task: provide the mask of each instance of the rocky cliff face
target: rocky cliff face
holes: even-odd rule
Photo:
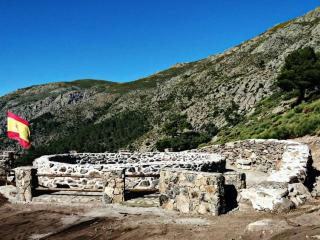
[[[98,124],[121,113],[130,112],[142,113],[147,116],[149,129],[127,142],[139,150],[153,149],[156,140],[162,137],[161,127],[171,113],[185,114],[194,129],[198,130],[208,123],[214,123],[217,127],[222,127],[227,124],[226,111],[233,111],[243,115],[252,111],[257,103],[277,90],[274,86],[274,82],[284,62],[285,57],[296,49],[307,46],[313,47],[316,51],[320,51],[320,7],[302,17],[278,25],[258,36],[224,52],[196,62],[180,64],[146,78],[128,83],[119,83],[91,80],[78,81],[67,83],[56,83],[21,89],[0,98],[0,135],[5,134],[5,114],[8,109],[21,115],[31,121],[33,130],[33,141],[35,145],[46,144],[61,137],[76,132],[78,125],[87,126]],[[12,142],[5,141],[0,145],[0,149],[13,148]]]

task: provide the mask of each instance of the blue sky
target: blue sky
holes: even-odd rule
[[[320,0],[229,0],[225,1],[217,0],[120,0],[116,1],[100,0],[0,0],[0,95],[30,85],[87,78],[101,79],[121,82],[134,80],[166,68],[176,63],[194,61],[222,51],[254,36],[277,24],[295,17],[302,15],[320,5]]]

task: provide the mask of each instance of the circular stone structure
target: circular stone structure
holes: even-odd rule
[[[278,211],[286,210],[304,203],[311,195],[308,188],[310,183],[309,171],[312,164],[311,154],[307,145],[292,141],[278,140],[247,140],[219,145],[213,145],[192,151],[176,152],[164,152],[131,153],[127,152],[111,153],[78,153],[43,156],[33,161],[33,166],[38,172],[38,182],[40,186],[51,188],[104,189],[106,184],[105,177],[116,171],[122,171],[124,175],[124,181],[125,190],[136,189],[142,190],[159,189],[159,173],[164,170],[175,170],[172,172],[168,171],[167,177],[187,170],[192,171],[194,176],[201,176],[200,172],[222,173],[221,182],[221,192],[223,201],[228,202],[231,198],[232,206],[239,205],[240,210],[252,207],[257,210]],[[201,192],[206,186],[205,184],[194,183],[182,181],[180,187],[176,186],[172,191],[177,192],[178,188],[184,189],[186,183],[191,189],[198,186]],[[246,179],[251,173],[263,173],[264,179],[255,179],[254,183],[246,188]],[[177,200],[175,195],[171,195],[171,190],[163,188],[163,192],[170,201],[182,201],[180,196]],[[195,199],[185,198],[183,202],[192,201]]]
[[[49,187],[59,187],[91,189],[103,189],[104,185],[103,179],[98,178],[113,170],[120,170],[125,169],[126,180],[125,184],[127,189],[133,189],[137,188],[144,189],[154,189],[158,187],[159,177],[152,177],[154,175],[160,174],[160,170],[165,168],[176,169],[180,169],[205,172],[225,172],[225,158],[217,154],[203,153],[175,152],[164,152],[131,153],[121,152],[119,153],[84,153],[64,154],[43,156],[33,161],[33,165],[39,175],[38,180],[40,186]],[[68,174],[69,177],[55,177],[40,176],[46,174],[59,175]],[[151,175],[151,177],[133,177],[135,175]],[[81,175],[81,178],[72,177],[72,175],[77,176]],[[92,178],[96,175],[96,179]]]

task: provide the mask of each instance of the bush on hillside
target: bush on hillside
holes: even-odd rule
[[[162,129],[162,132],[169,136],[156,142],[156,147],[159,151],[163,151],[167,148],[171,148],[174,151],[180,151],[192,149],[197,148],[200,144],[208,142],[213,136],[217,134],[218,130],[214,124],[210,123],[204,126],[202,132],[198,132],[193,130],[192,126],[187,120],[187,116],[183,115],[173,114],[169,119],[164,125]]]
[[[226,120],[229,124],[230,125],[235,125],[241,121],[243,119],[241,115],[238,113],[239,107],[234,101],[232,101],[230,106],[226,108],[226,110],[224,112],[224,116]]]
[[[213,123],[207,123],[209,124],[205,124],[202,128],[205,133],[210,137],[212,138],[212,137],[216,136],[219,131],[218,127]]]
[[[171,148],[174,151],[181,151],[186,150],[193,149],[197,148],[200,144],[207,142],[211,139],[207,134],[192,131],[190,132],[185,132],[178,136],[170,138],[167,138],[160,140],[156,143],[156,147],[159,151],[163,151],[167,148]]]
[[[192,126],[187,120],[187,116],[185,115],[174,114],[170,116],[168,121],[164,124],[162,131],[167,135],[172,136],[170,137],[175,137],[184,132],[185,131],[192,130]]]

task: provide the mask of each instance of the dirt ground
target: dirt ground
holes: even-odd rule
[[[0,193],[0,206],[1,206],[7,203],[8,201],[8,199],[2,195]]]
[[[235,212],[216,217],[190,216],[181,215],[174,212],[167,212],[158,208],[136,208],[121,206],[117,206],[101,208],[90,208],[82,206],[71,207],[49,204],[34,204],[30,205],[6,204],[0,207],[0,239],[5,240],[14,239],[18,240],[33,239],[85,240],[98,239],[110,240],[141,239],[182,239],[186,240],[197,239],[213,239],[217,240],[224,239],[246,239],[250,240],[257,239],[320,239],[320,201],[314,201],[294,211],[284,214],[276,214],[256,212]],[[251,231],[247,229],[247,224],[264,219],[271,219],[276,222],[274,226],[268,226],[261,229]],[[285,228],[280,226],[280,222],[286,222]]]

